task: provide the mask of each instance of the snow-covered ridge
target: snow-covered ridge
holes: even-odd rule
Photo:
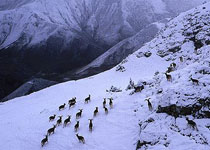
[[[120,42],[108,50],[103,54],[97,58],[89,64],[87,66],[83,67],[76,72],[78,74],[83,74],[86,72],[87,72],[92,69],[92,70],[96,70],[98,68],[106,68],[107,66],[107,70],[110,66],[114,66],[118,64],[125,58],[130,54],[131,54],[137,50],[141,47],[147,42],[154,38],[155,36],[158,32],[165,24],[165,22],[157,22],[149,25],[143,29],[133,36],[126,39]]]
[[[109,66],[115,65],[117,64],[129,54],[133,53],[135,51],[141,47],[147,42],[151,40],[157,33],[159,29],[159,26],[163,27],[165,22],[168,20],[164,19],[156,23],[151,24],[141,30],[136,34],[135,35],[124,40],[120,42],[108,50],[103,54],[86,66],[82,68],[77,71],[78,74],[84,74],[91,70],[96,70],[102,68],[109,68]],[[172,3],[176,1],[166,1],[165,3],[162,1],[150,1],[154,6],[154,11],[157,9],[156,6],[163,6],[157,8],[161,9],[156,11],[160,12],[165,12],[169,13],[166,8],[173,7]],[[196,3],[198,6],[199,2],[197,1],[190,1],[193,3],[189,3],[188,1],[182,1],[182,2],[178,4],[178,1],[174,7],[177,7],[182,8],[183,6],[188,7]]]
[[[129,33],[134,34],[143,28],[147,24],[158,20],[167,16],[171,16],[172,12],[178,13],[185,10],[202,3],[203,2],[194,0],[192,1],[186,0],[182,2],[185,7],[177,6],[180,10],[176,12],[173,4],[177,2],[157,0],[159,1],[151,0],[147,2],[140,0],[133,1],[123,0],[116,0],[108,2],[104,0],[93,0],[78,0],[80,1],[72,0],[71,1],[65,0],[36,0],[27,3],[24,5],[8,11],[6,10],[0,13],[1,22],[0,23],[1,28],[0,35],[0,49],[4,48],[8,46],[21,38],[25,40],[22,44],[29,44],[33,45],[45,40],[50,36],[56,32],[56,36],[60,32],[65,32],[66,39],[69,39],[73,33],[71,32],[86,32],[87,35],[93,38],[105,40],[107,42],[117,41],[121,38],[119,34],[117,34],[118,31],[125,36],[129,36]],[[26,3],[23,0],[18,3]],[[10,1],[5,2],[5,4],[10,3]],[[109,20],[111,16],[113,20]]]
[[[26,4],[29,3],[33,2],[35,0],[1,0],[0,7],[0,11],[12,9],[14,9]]]
[[[210,83],[209,71],[210,65],[210,47],[202,37],[207,38],[208,36],[205,31],[209,24],[206,17],[208,16],[210,9],[210,3],[207,4],[182,14],[169,22],[166,28],[158,34],[156,38],[127,58],[120,64],[112,69],[101,74],[80,80],[63,83],[43,90],[24,97],[14,99],[0,105],[0,124],[0,145],[2,149],[18,149],[16,150],[29,149],[34,150],[41,149],[40,143],[46,132],[55,122],[48,123],[48,117],[53,114],[62,115],[65,119],[69,113],[72,117],[72,121],[67,128],[57,127],[54,135],[49,136],[49,142],[42,148],[48,150],[68,149],[83,150],[114,150],[118,149],[125,150],[129,150],[138,148],[142,150],[155,150],[159,149],[168,150],[184,150],[188,149],[199,150],[206,150],[210,149],[210,129],[209,109]],[[76,122],[75,115],[81,107],[84,109],[80,123],[79,135],[85,136],[86,144],[79,143],[75,135],[74,126]],[[76,106],[70,109],[67,108],[62,111],[58,111],[58,106],[76,96],[77,102]],[[131,78],[137,86],[138,84],[144,84],[144,89],[138,93],[133,93],[133,89],[129,90],[125,90],[129,83]],[[109,112],[106,116],[102,106],[103,98],[113,97],[114,104],[112,109],[107,105]],[[195,37],[190,34],[184,34],[188,26],[183,26],[191,23],[188,18],[192,18],[192,22],[199,20],[196,24],[191,25],[189,29],[200,27]],[[92,118],[93,112],[98,105],[100,113],[93,119],[94,126],[92,134],[88,130],[88,119]],[[167,81],[164,73],[172,62],[176,62],[176,66],[170,74],[173,77],[171,82]],[[177,110],[188,109],[193,109],[193,111],[181,112],[176,116],[176,110],[170,114],[166,107],[176,104]],[[196,123],[198,130],[193,130],[188,124],[185,117],[187,116]],[[112,85],[123,91],[118,93],[112,92],[106,92]],[[151,97],[152,111],[148,110],[148,103],[144,100]],[[91,93],[91,102],[88,104],[84,104],[84,99]],[[190,77],[200,80],[198,85],[192,83]],[[196,43],[200,39],[203,45],[197,48]],[[178,40],[177,46],[170,42],[174,40]],[[174,46],[179,47],[174,51],[170,51]],[[181,56],[184,62],[179,61]],[[175,122],[174,116],[177,117]]]
[[[155,47],[157,49],[158,47],[158,52],[160,56],[171,54],[178,51],[183,47],[189,45],[193,45],[195,50],[196,50],[200,48],[205,45],[209,45],[209,40],[208,33],[210,29],[209,26],[209,21],[210,17],[209,12],[208,5],[204,5],[189,11],[185,13],[182,13],[180,16],[175,19],[171,21],[166,25],[166,29],[171,28],[170,32],[166,31],[163,29],[160,34],[157,38],[153,40],[153,46],[151,43],[151,48]],[[167,44],[162,44],[162,43],[166,43]]]

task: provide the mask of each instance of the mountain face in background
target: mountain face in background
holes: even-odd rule
[[[164,22],[154,23],[149,25],[143,29],[133,36],[123,40],[108,50],[103,54],[86,66],[79,69],[75,72],[75,76],[79,76],[84,77],[88,75],[91,75],[99,73],[105,70],[109,69],[118,64],[125,58],[130,54],[131,54],[140,48],[147,42],[151,41],[158,32],[159,31],[161,27],[163,27],[166,20]]]
[[[108,68],[103,66],[111,67],[136,50],[143,44],[135,44],[135,38],[141,38],[141,43],[147,42],[158,32],[159,27],[155,25],[152,26],[151,33],[147,28],[151,23],[158,22],[166,18],[173,17],[181,12],[189,9],[203,2],[199,0],[185,0],[180,2],[179,0],[137,0],[133,1],[127,0],[41,0],[17,0],[2,0],[0,6],[0,85],[0,98],[4,97],[25,82],[36,77],[52,80],[56,80],[61,82],[67,75],[68,79],[81,77],[73,75],[77,69],[88,64],[100,56],[104,58],[105,52],[109,52],[113,55],[107,59],[106,64],[101,66],[96,73],[100,72]],[[151,38],[142,38],[141,33],[149,33]],[[95,73],[94,68],[93,71],[89,70],[85,72],[86,76]],[[128,46],[125,46],[126,40],[129,41]],[[64,74],[69,71],[71,74]],[[113,61],[117,58],[117,61]],[[125,43],[123,44],[123,39]]]
[[[17,8],[25,4],[33,2],[35,0],[1,0],[0,7],[0,11],[8,10]]]

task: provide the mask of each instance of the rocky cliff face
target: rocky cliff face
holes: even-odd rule
[[[136,61],[137,58],[142,59],[149,59],[144,55],[150,52],[152,53],[150,57],[157,54],[160,57],[169,62],[168,68],[163,72],[156,72],[152,80],[143,80],[145,84],[144,89],[141,93],[135,94],[139,99],[137,103],[138,106],[136,115],[139,116],[140,137],[137,145],[137,149],[145,150],[148,149],[178,149],[205,149],[209,149],[209,121],[210,115],[209,111],[210,107],[210,75],[210,60],[209,58],[210,54],[209,37],[210,3],[201,6],[180,15],[166,24],[166,27],[162,29],[155,39],[148,43],[131,56],[125,59],[122,63],[118,65],[116,69],[121,68],[119,71],[123,73],[130,69],[132,63]],[[141,99],[149,99],[149,103],[145,102]],[[141,72],[147,71],[146,67]],[[162,67],[161,65],[156,69],[158,70]],[[142,83],[142,79],[138,82]],[[145,103],[148,107],[144,107]],[[186,145],[185,143],[191,143]]]

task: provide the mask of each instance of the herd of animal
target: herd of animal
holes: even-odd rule
[[[56,125],[53,125],[53,127],[47,130],[47,134],[43,140],[42,138],[41,144],[42,148],[48,141],[48,136],[51,136],[49,135],[54,134],[56,127],[60,126],[62,123],[62,116],[58,116],[58,120],[56,121]],[[165,74],[167,81],[172,82],[172,75],[170,74],[169,73],[175,70],[176,66],[176,63],[172,63],[168,68],[168,69]],[[186,120],[189,126],[197,130],[197,128],[196,123],[188,118],[186,118]],[[68,101],[69,107],[69,109],[75,105],[76,105],[77,101],[76,100],[76,96]],[[71,117],[70,115],[64,120],[63,125],[63,127],[65,127],[69,124],[71,123]],[[106,107],[107,101],[107,100],[105,97],[103,101],[103,106],[105,114],[108,114],[108,108]],[[85,142],[85,138],[77,133],[76,136],[78,140],[84,144]],[[144,100],[147,101],[148,105],[149,111],[152,111],[153,107],[152,108],[152,104],[150,101],[151,98],[148,98]],[[134,85],[134,92],[141,92],[144,88],[144,86],[136,87]],[[79,112],[76,113],[76,119],[78,119],[82,117],[82,115],[83,109],[79,109]],[[89,119],[89,131],[92,132],[93,128],[93,119]],[[199,80],[195,79],[194,80],[191,76],[190,80],[191,80],[193,84],[198,85],[199,85]],[[80,125],[78,120],[74,127],[76,133],[78,130]],[[96,107],[93,113],[93,116],[96,117],[99,111],[98,107]],[[109,100],[109,105],[111,109],[113,106],[113,98],[108,98]],[[89,94],[90,95],[86,98],[85,99],[85,103],[88,104],[91,100],[91,95]],[[53,115],[49,117],[49,121],[54,121],[56,117],[56,114]],[[66,106],[65,102],[64,104],[59,106],[59,111],[62,111]],[[180,57],[180,62],[183,62],[183,57]]]
[[[53,127],[47,130],[47,134],[44,136],[46,137],[41,140],[41,144],[42,148],[47,142],[48,144],[48,137],[53,134],[54,134],[56,127],[60,126],[63,123],[63,127],[65,127],[69,124],[71,123],[71,117],[72,116],[68,115],[67,118],[63,121],[63,116],[58,116],[56,114],[53,115],[49,117],[49,122],[55,121],[56,117],[58,118],[55,125],[53,125]],[[108,109],[106,105],[107,105],[107,99],[109,100],[109,104],[110,108],[113,108],[113,98],[104,98],[102,105],[103,104],[104,111],[107,116],[108,112]],[[69,109],[75,105],[76,105],[77,101],[76,100],[76,96],[68,101],[69,107]],[[85,143],[85,138],[77,133],[76,136],[79,141],[80,142]],[[80,119],[82,116],[83,109],[79,109],[79,112],[77,112],[75,117],[78,119]],[[92,132],[93,130],[93,119],[89,119],[89,131]],[[75,125],[74,124],[74,128],[75,132],[77,132],[79,128],[80,124],[78,120],[77,120]],[[93,113],[93,116],[96,117],[99,111],[98,107],[96,107]],[[65,109],[66,105],[65,103],[59,106],[59,111],[61,111]],[[87,104],[91,101],[91,97],[90,95],[86,98],[85,99],[85,103]]]
[[[170,74],[169,73],[175,70],[177,65],[175,64],[177,63],[171,63],[166,72],[165,73],[165,74],[167,81],[172,82],[172,75]],[[193,79],[191,76],[190,79],[193,83],[194,84],[199,85],[199,80],[197,79]],[[183,57],[181,57],[179,58],[180,62],[183,62]]]
[[[172,75],[170,74],[169,73],[175,70],[177,65],[175,64],[177,63],[171,63],[169,67],[168,68],[168,69],[165,73],[165,74],[167,81],[172,82]],[[189,126],[193,129],[198,130],[196,123],[192,120],[191,120],[187,117],[186,116],[186,120]],[[151,98],[148,98],[144,100],[148,102],[148,107],[151,112],[153,108],[152,107],[152,103],[150,101]],[[199,80],[197,79],[193,79],[195,78],[190,77],[190,81],[195,85],[199,85]],[[181,57],[179,58],[180,62],[183,62],[184,58],[183,60],[183,57]],[[175,121],[178,116],[175,116],[178,114],[174,114],[175,118]]]

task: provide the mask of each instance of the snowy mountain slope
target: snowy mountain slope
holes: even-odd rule
[[[85,36],[103,40],[109,43],[115,42],[124,37],[119,37],[118,31],[123,36],[127,37],[130,35],[134,34],[142,29],[150,23],[164,18],[174,14],[169,11],[173,10],[175,14],[184,11],[202,3],[202,1],[191,1],[187,0],[183,1],[183,4],[186,8],[179,6],[180,11],[176,11],[177,8],[172,8],[175,2],[169,1],[164,2],[160,0],[156,1],[152,0],[146,2],[142,0],[133,1],[133,2],[126,0],[122,1],[118,0],[108,2],[104,1],[96,1],[92,2],[91,0],[87,1],[82,0],[78,1],[68,1],[64,0],[60,1],[55,0],[51,1],[48,0],[30,1],[25,5],[21,7],[17,8],[13,10],[5,11],[1,12],[1,25],[3,28],[1,32],[1,49],[7,47],[12,43],[16,41],[21,37],[21,33],[26,33],[25,37],[21,38],[32,38],[31,41],[26,41],[21,44],[28,44],[32,45],[37,44],[41,41],[45,41],[52,33],[55,29],[60,28],[65,28],[68,32],[73,30],[74,31],[79,32]],[[40,24],[43,24],[52,30],[49,34],[44,27],[40,32]],[[17,3],[25,3],[25,1],[15,2]],[[45,32],[40,35],[35,35],[41,32]],[[102,15],[98,13],[103,12],[101,11],[106,12]],[[7,3],[5,0],[4,4],[9,4],[9,0]],[[110,23],[110,16],[112,16],[112,19]],[[15,24],[22,24],[22,25],[18,26]],[[34,29],[36,32],[32,32]],[[102,33],[106,33],[105,35]],[[21,28],[19,27],[24,26]],[[28,30],[26,28],[27,26]]]
[[[12,9],[19,7],[28,3],[30,3],[35,0],[1,0],[0,7],[0,11]]]
[[[139,79],[139,75],[146,76],[149,78],[152,77],[158,66],[161,63],[164,69],[160,69],[162,72],[168,64],[159,57],[155,56],[147,60],[146,59],[138,60],[138,63],[143,65],[135,65],[127,72],[123,75],[119,72],[115,72],[115,68],[102,74],[76,81],[72,81],[54,86],[28,96],[19,98],[3,103],[0,107],[1,114],[0,118],[2,119],[6,116],[12,116],[0,123],[2,128],[0,128],[2,135],[1,148],[12,149],[40,149],[40,140],[46,132],[45,130],[50,127],[52,123],[48,123],[48,116],[55,113],[57,114],[61,114],[65,117],[70,114],[72,117],[72,123],[67,128],[58,127],[56,130],[56,134],[52,136],[48,145],[43,149],[72,149],[108,149],[113,150],[118,149],[134,149],[136,146],[136,141],[138,137],[138,128],[137,119],[133,112],[135,105],[129,102],[130,97],[127,92],[123,93],[128,96],[126,98],[121,94],[110,94],[105,92],[105,90],[110,88],[113,84],[123,89],[127,86],[130,77]],[[81,127],[79,133],[85,136],[87,145],[80,145],[75,137],[75,133],[73,127],[75,123],[75,114],[79,108],[83,108],[84,110],[82,118],[80,119]],[[58,112],[58,106],[76,95],[78,100],[76,107],[69,110],[67,107],[64,111]],[[102,102],[104,97],[111,97],[112,95],[114,99],[114,108],[109,110],[109,114],[106,116],[102,109]],[[88,119],[93,117],[93,111],[97,105],[99,108],[99,115],[94,120],[94,129],[92,133],[89,133],[88,128]],[[137,68],[143,68],[146,63],[149,69],[146,71],[132,76],[131,71],[138,70]],[[90,104],[84,104],[84,98],[90,93],[92,97]],[[149,64],[150,61],[156,59],[157,66]],[[7,132],[2,132],[12,127],[12,129],[8,132],[15,133],[15,136]],[[23,121],[27,118],[31,118],[29,122]],[[26,114],[19,117],[20,114]],[[128,102],[128,106],[124,104]],[[128,124],[129,121],[132,124]],[[19,133],[25,133],[20,135]],[[26,141],[29,144],[25,144]]]
[[[191,11],[181,14],[180,16],[168,23],[166,28],[153,40],[144,47],[140,49],[141,51],[136,53],[136,57],[142,57],[142,51],[148,51],[148,49],[153,52],[156,51],[158,55],[166,59],[164,60],[176,62],[178,65],[175,72],[171,73],[172,77],[172,83],[166,81],[165,77],[162,73],[155,76],[153,80],[149,81],[148,86],[145,93],[140,94],[143,99],[150,97],[154,109],[149,116],[148,113],[148,109],[143,101],[138,101],[138,106],[142,106],[138,110],[137,115],[140,116],[140,137],[138,145],[139,149],[200,149],[204,150],[209,149],[210,136],[208,127],[210,122],[210,110],[209,106],[210,100],[210,78],[209,74],[210,62],[209,58],[210,54],[210,47],[205,45],[209,45],[208,33],[209,27],[209,10],[210,4],[207,4]],[[194,119],[197,125],[198,131],[194,131],[187,125],[186,116],[190,117],[190,119]],[[190,80],[191,77],[199,80],[199,85],[193,84]],[[184,57],[184,62],[180,63],[179,57]],[[153,113],[156,112],[161,113],[166,113],[169,115]],[[123,68],[126,70],[126,65],[122,64]],[[178,117],[175,122],[174,117]],[[148,117],[145,117],[147,113]]]
[[[93,61],[89,64],[87,66],[83,67],[76,72],[76,75],[83,75],[93,73],[95,74],[110,68],[118,64],[130,54],[131,54],[137,50],[141,47],[147,42],[148,42],[153,39],[158,32],[164,25],[164,23],[154,23],[143,29],[139,32],[133,36],[126,39],[122,41],[117,44],[100,56]],[[93,71],[94,69],[94,73]]]
[[[30,149],[34,150],[41,149],[40,142],[46,132],[55,122],[48,122],[48,117],[53,114],[62,115],[66,118],[68,114],[72,115],[72,122],[68,127],[64,128],[61,126],[56,128],[55,134],[49,137],[49,143],[45,145],[43,149],[56,150],[62,149],[109,150],[117,150],[115,149],[130,150],[136,148],[154,150],[160,149],[181,150],[191,149],[196,150],[206,150],[210,148],[210,138],[209,134],[210,118],[209,114],[210,80],[209,74],[210,62],[209,58],[210,54],[210,47],[207,42],[208,38],[210,2],[204,5],[182,14],[169,22],[166,26],[157,36],[157,37],[130,56],[117,66],[110,70],[100,74],[87,78],[75,81],[66,82],[43,90],[24,97],[14,99],[0,105],[0,124],[0,149]],[[81,107],[84,110],[80,122],[79,134],[85,137],[86,143],[84,145],[78,142],[73,128],[76,122],[75,118],[75,114]],[[102,108],[103,97],[113,97],[114,108],[109,109],[109,114],[106,116]],[[68,107],[62,111],[58,111],[58,106],[67,101],[76,95],[78,101],[75,107],[68,110]],[[133,90],[125,90],[129,84],[130,78],[137,84],[144,84],[144,88],[141,92],[132,94]],[[95,106],[99,106],[99,114],[94,119],[94,128],[92,134],[88,130],[88,119],[92,117]],[[177,65],[174,71],[170,73],[172,77],[172,82],[168,82],[165,77],[164,73],[172,62],[175,62]],[[198,131],[193,129],[187,125],[186,116],[195,121],[197,125]],[[120,88],[123,92],[105,92],[112,86]],[[149,97],[151,98],[153,110],[149,111],[147,103],[144,99]],[[84,104],[84,98],[91,94],[91,102],[88,104]],[[199,81],[199,85],[193,84],[190,80],[191,76]],[[175,103],[176,107],[168,110],[167,108]],[[177,112],[179,115],[175,122],[174,116]],[[183,63],[178,59],[181,55],[183,58]],[[149,50],[152,54],[151,56],[147,55]],[[188,31],[194,31],[195,33],[191,33]],[[174,45],[173,41],[177,42]]]
[[[148,26],[148,24],[161,20],[167,17],[172,17],[181,12],[189,9],[203,2],[199,0],[187,0],[183,1],[183,5],[174,5],[178,1],[148,0],[150,1],[140,0],[131,1],[129,0],[114,0],[110,1],[104,0],[36,0],[29,1],[21,0],[16,1],[12,0],[4,0],[0,5],[1,12],[0,13],[0,67],[0,83],[2,86],[0,92],[0,98],[4,97],[12,92],[33,77],[37,77],[50,80],[58,80],[53,74],[62,75],[67,72],[73,72],[77,69],[88,64],[109,49],[123,40],[134,35]],[[8,84],[11,79],[14,84]],[[180,8],[176,12],[176,6]],[[124,55],[130,54],[127,51]],[[24,68],[24,74],[21,72]],[[39,74],[45,74],[40,77]],[[73,76],[67,77],[71,79]],[[119,57],[124,59],[124,56]],[[12,73],[8,68],[11,68]],[[126,51],[126,49],[121,50]]]
[[[143,99],[150,97],[153,108],[152,112],[148,115],[148,107],[145,107],[145,102],[141,101],[138,101],[137,105],[142,107],[138,108],[137,116],[140,116],[140,120],[139,122],[140,128],[139,149],[146,149],[200,149],[205,150],[210,148],[209,143],[210,139],[208,126],[210,122],[209,107],[210,87],[209,89],[209,70],[210,66],[209,65],[210,47],[207,46],[199,50],[202,52],[198,58],[193,54],[193,47],[189,47],[191,52],[192,57],[191,61],[187,60],[183,63],[178,63],[178,59],[174,61],[178,64],[177,71],[171,73],[172,77],[172,83],[166,81],[165,77],[162,73],[154,77],[151,85],[149,85],[145,93],[141,94]],[[188,124],[187,126],[186,116],[195,121],[197,125],[198,131],[193,130]],[[191,75],[194,78],[199,79],[199,85],[193,84],[190,80]],[[208,73],[201,73],[204,68]],[[147,115],[149,116],[145,117],[146,113]],[[175,121],[175,116],[177,118]],[[190,56],[189,54],[186,56]]]
[[[108,50],[103,54],[94,60],[89,64],[88,65],[77,70],[76,75],[79,76],[92,73],[93,74],[95,74],[104,70],[108,69],[117,64],[121,61],[127,56],[141,47],[145,43],[149,41],[155,36],[158,31],[157,30],[158,28],[153,24],[144,28],[132,37],[130,37],[120,42]],[[201,4],[201,1],[190,1],[192,2],[186,1],[182,1],[180,4],[180,1],[161,1],[157,0],[159,1],[150,1],[152,5],[154,7],[153,11],[162,14],[162,13],[175,14],[182,11],[183,7],[186,10],[193,7],[193,6]],[[176,8],[170,9],[173,7],[178,7]],[[175,9],[178,12],[174,12]],[[167,9],[165,8],[169,8],[169,10]],[[158,7],[158,8],[155,7],[159,6]],[[164,23],[166,20],[164,21],[163,19]]]

